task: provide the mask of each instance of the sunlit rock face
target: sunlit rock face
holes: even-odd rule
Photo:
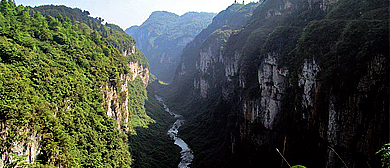
[[[39,143],[42,139],[42,135],[39,135],[36,131],[27,129],[23,130],[19,130],[20,132],[24,132],[27,136],[25,140],[19,141],[15,141],[12,143],[13,147],[10,152],[15,155],[6,154],[2,154],[0,158],[0,167],[3,167],[10,163],[6,163],[7,160],[17,160],[17,157],[23,155],[28,157],[22,159],[24,159],[32,163],[35,162],[40,152],[40,148],[43,146]],[[0,124],[0,137],[4,140],[6,140],[7,133],[6,123],[2,122]]]
[[[205,41],[200,49],[199,56],[196,62],[197,75],[194,79],[194,88],[199,89],[199,93],[202,98],[206,98],[208,94],[210,87],[214,86],[217,81],[216,79],[226,76],[224,74],[226,70],[223,72],[218,69],[225,67],[224,62],[225,59],[223,53],[225,44],[233,32],[232,30],[224,30],[226,31],[217,30]],[[231,64],[226,67],[231,67]]]
[[[284,94],[285,80],[288,71],[280,68],[277,64],[276,60],[277,58],[275,53],[269,53],[267,58],[260,64],[258,71],[258,78],[261,95],[260,102],[260,108],[259,106],[260,111],[256,110],[253,116],[252,121],[259,116],[263,124],[266,128],[271,129],[276,115],[281,109],[281,105],[282,95]]]
[[[136,49],[135,46],[134,42],[132,45],[132,46],[122,51],[122,55],[124,56],[134,54]]]
[[[319,65],[317,65],[314,59],[310,60],[305,60],[303,64],[302,71],[299,75],[299,87],[303,87],[303,93],[302,97],[303,97],[302,103],[302,107],[304,108],[313,107],[313,101],[315,89],[317,88],[317,77],[316,79],[317,74],[320,70]]]
[[[140,64],[136,62],[130,62],[127,64],[131,73],[125,74],[120,74],[121,82],[114,85],[109,84],[105,86],[104,92],[106,107],[107,113],[106,111],[107,116],[116,120],[118,125],[118,129],[124,130],[125,132],[129,131],[129,125],[128,127],[129,117],[129,109],[128,104],[129,100],[128,91],[128,85],[129,81],[133,81],[138,77],[140,77],[144,84],[144,87],[146,87],[149,81],[150,76],[149,69]],[[124,101],[120,101],[120,94],[121,92],[125,93]],[[116,85],[120,85],[120,91]]]

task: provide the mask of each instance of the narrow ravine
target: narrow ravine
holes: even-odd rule
[[[184,124],[184,120],[185,121],[182,116],[172,112],[163,101],[162,98],[156,95],[155,94],[156,99],[163,104],[165,111],[176,118],[178,118],[177,119],[170,128],[167,133],[174,141],[174,144],[177,145],[182,148],[181,153],[181,161],[178,166],[178,168],[188,168],[192,161],[194,157],[192,153],[192,151],[184,141],[179,137],[178,136],[178,131],[181,125]]]

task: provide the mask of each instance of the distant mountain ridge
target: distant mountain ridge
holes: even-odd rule
[[[196,12],[188,12],[180,16],[176,14],[164,11],[155,11],[150,16],[141,26],[132,26],[125,31],[137,41],[136,47],[144,53],[150,62],[152,68],[151,71],[154,74],[160,79],[164,81],[171,81],[175,70],[179,61],[179,57],[183,48],[189,42],[203,29],[207,27],[211,23],[212,19],[215,15],[214,13]]]

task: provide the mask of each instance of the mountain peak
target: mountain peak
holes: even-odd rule
[[[176,14],[171,12],[165,11],[155,11],[149,16],[149,20],[150,18],[161,17],[161,16],[168,17],[166,16],[171,17],[178,17],[180,16]]]

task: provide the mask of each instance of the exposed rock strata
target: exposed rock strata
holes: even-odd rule
[[[113,85],[106,85],[104,90],[105,100],[104,102],[107,103],[106,112],[107,116],[111,118],[115,119],[118,124],[118,129],[123,129],[126,133],[129,129],[128,125],[129,119],[129,110],[128,103],[129,99],[128,92],[128,82],[135,80],[136,77],[140,77],[144,83],[144,87],[146,87],[150,78],[149,73],[149,69],[142,66],[135,62],[128,62],[128,66],[131,72],[127,74],[121,74],[120,77],[121,79],[119,84]],[[119,99],[119,95],[121,92],[125,93],[125,99],[121,102]],[[115,86],[120,84],[120,87]]]

